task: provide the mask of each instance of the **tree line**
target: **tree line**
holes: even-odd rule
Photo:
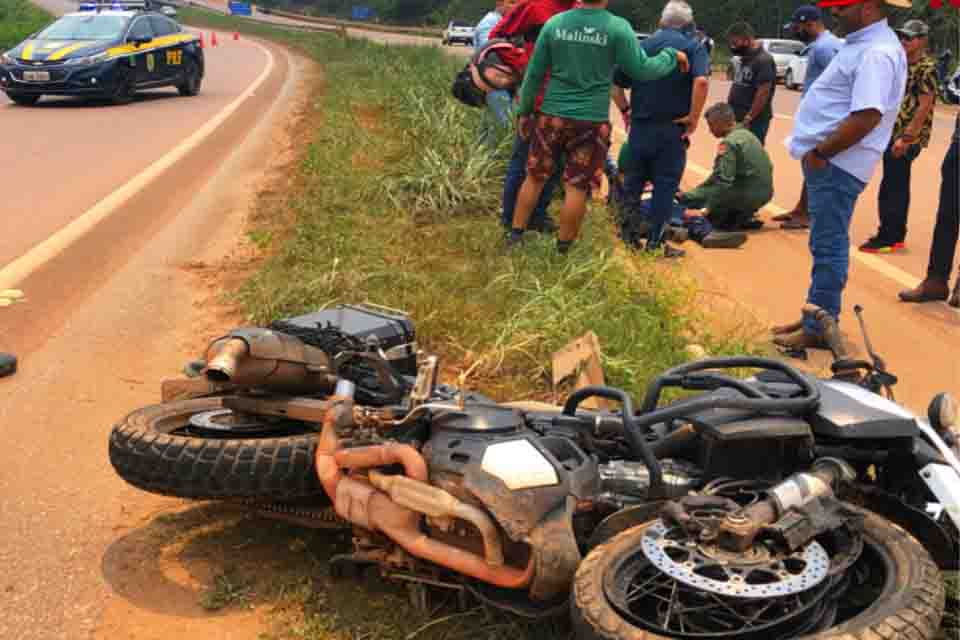
[[[365,6],[371,8],[378,21],[392,24],[426,26],[444,26],[452,19],[475,23],[494,6],[493,0],[262,0],[261,4],[319,15],[349,18],[353,6]],[[745,21],[754,26],[761,37],[790,37],[783,28],[796,8],[814,1],[792,0],[691,0],[697,24],[721,44],[726,31],[734,22]],[[913,10],[895,10],[893,24],[900,24],[906,19],[914,17],[926,20],[932,27],[932,48],[937,51],[950,47],[956,55],[960,46],[960,12],[954,8],[931,9],[929,0],[914,0]],[[629,20],[638,31],[651,32],[655,30],[665,1],[651,2],[647,0],[610,0],[609,8],[613,12]]]

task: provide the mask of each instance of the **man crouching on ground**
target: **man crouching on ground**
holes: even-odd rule
[[[690,68],[686,56],[672,49],[665,49],[656,56],[648,58],[639,47],[635,33],[627,21],[608,12],[606,0],[600,0],[557,15],[546,23],[539,37],[520,92],[518,128],[522,136],[531,140],[527,175],[520,192],[507,245],[511,247],[520,243],[528,221],[546,181],[562,158],[566,159],[564,172],[565,192],[558,236],[558,252],[566,253],[577,236],[586,210],[586,201],[591,184],[597,182],[609,149],[611,129],[609,115],[613,69],[617,65],[636,82],[659,79],[673,72],[678,67],[685,72]],[[534,102],[548,68],[551,74],[541,110],[532,121]]]
[[[713,226],[722,231],[733,231],[746,226],[754,217],[755,213],[773,198],[773,167],[768,154],[754,134],[746,128],[737,125],[733,108],[727,103],[718,103],[709,108],[705,116],[712,134],[720,140],[712,174],[700,185],[689,192],[678,194],[677,199],[680,204],[691,209],[707,208],[707,216]]]

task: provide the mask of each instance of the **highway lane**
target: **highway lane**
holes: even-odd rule
[[[205,311],[196,307],[198,288],[186,264],[215,259],[228,249],[243,224],[243,211],[288,120],[287,106],[297,85],[296,65],[283,49],[220,37],[220,47],[208,49],[208,74],[200,96],[184,99],[169,91],[156,91],[127,106],[92,106],[71,100],[53,100],[36,108],[15,107],[0,96],[0,137],[5,143],[4,198],[0,200],[0,282],[9,287],[11,265],[29,262],[28,276],[12,281],[27,294],[24,302],[0,309],[0,349],[20,356],[20,372],[0,381],[0,427],[5,445],[0,451],[0,563],[5,567],[0,582],[0,639],[91,638],[110,599],[123,599],[124,558],[106,553],[122,534],[140,525],[144,512],[171,505],[126,486],[114,473],[105,455],[109,427],[134,407],[158,401],[158,380],[177,373],[180,365],[196,351]],[[56,242],[101,205],[123,193],[122,204],[68,244]],[[230,624],[191,622],[176,637],[228,638]],[[187,593],[187,604],[198,609],[197,598]],[[167,169],[157,168],[166,159],[176,162]],[[52,243],[57,252],[37,254]],[[152,181],[139,180],[149,171],[156,175]]]

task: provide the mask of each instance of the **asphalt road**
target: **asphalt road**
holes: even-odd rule
[[[865,255],[855,249],[877,230],[877,190],[883,172],[880,167],[858,202],[851,229],[851,271],[840,324],[849,345],[863,355],[861,335],[852,308],[855,303],[864,306],[872,341],[893,372],[899,375],[898,398],[923,414],[933,394],[942,391],[960,392],[960,313],[943,303],[908,305],[899,302],[896,293],[921,281],[925,273],[940,187],[940,167],[953,132],[955,111],[938,106],[931,145],[915,160],[911,191],[912,200],[906,252],[887,255]],[[779,324],[798,319],[809,282],[811,262],[806,231],[779,231],[778,223],[768,222],[765,229],[754,234],[743,248],[736,251],[704,250],[687,242],[692,270],[704,278],[705,304],[713,297],[739,301],[744,321],[762,325]],[[778,87],[775,98],[773,122],[766,146],[775,167],[775,200],[760,217],[767,218],[792,208],[798,200],[803,180],[799,163],[791,159],[783,142],[790,133],[801,94]],[[709,174],[717,144],[704,123],[693,137],[685,180],[687,187],[693,187]],[[714,76],[708,104],[726,99],[730,83]],[[812,364],[822,366],[828,363],[823,354],[814,354]],[[620,115],[612,108],[611,119],[620,127]],[[621,128],[617,138],[625,137]]]
[[[114,473],[106,457],[109,428],[130,409],[159,401],[159,380],[175,375],[195,346],[196,286],[188,265],[224,249],[242,223],[242,209],[260,179],[271,149],[271,126],[282,117],[297,81],[297,65],[284,50],[243,40],[235,42],[220,33],[220,47],[207,49],[208,71],[200,96],[179,98],[174,90],[153,91],[126,107],[92,106],[70,100],[51,100],[36,108],[15,107],[0,95],[0,134],[8,160],[4,165],[4,196],[0,201],[0,290],[14,285],[27,296],[20,303],[0,308],[0,349],[20,357],[20,372],[0,381],[0,529],[0,564],[5,568],[0,581],[0,639],[91,638],[117,580],[123,580],[122,567],[105,565],[111,543],[150,507],[164,502],[127,487]]]

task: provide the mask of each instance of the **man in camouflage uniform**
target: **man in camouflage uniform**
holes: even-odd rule
[[[708,109],[705,116],[712,134],[720,140],[712,174],[700,185],[691,191],[677,195],[677,201],[689,209],[707,208],[709,221],[719,230],[726,231],[748,227],[756,212],[773,198],[773,168],[769,156],[755,135],[745,128],[737,126],[733,109],[727,103],[718,103]]]
[[[938,81],[935,61],[927,54],[929,26],[920,20],[910,20],[896,31],[907,55],[909,67],[905,96],[899,112],[890,143],[883,157],[883,177],[879,190],[878,205],[880,224],[878,232],[860,247],[860,251],[868,253],[891,253],[904,249],[910,198],[911,172],[913,162],[930,141],[934,114],[934,105],[938,91]]]

